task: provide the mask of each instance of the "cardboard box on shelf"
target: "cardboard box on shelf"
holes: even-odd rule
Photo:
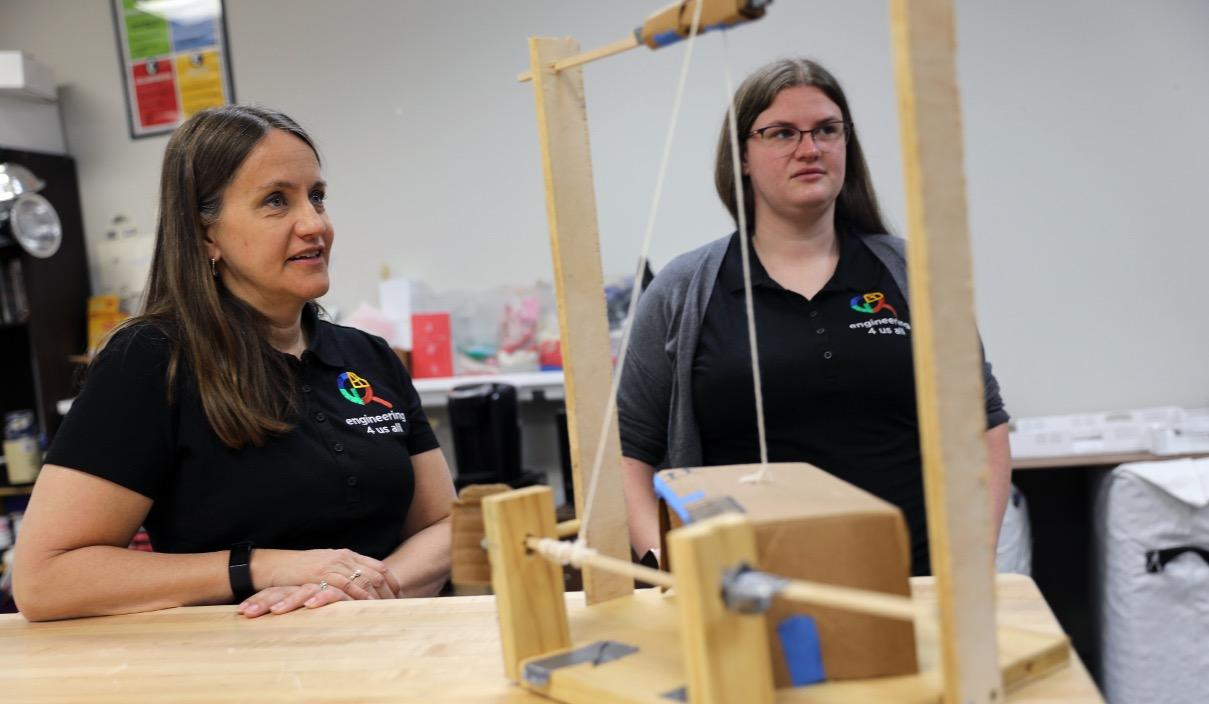
[[[414,378],[429,378],[448,377],[453,375],[452,341],[450,313],[423,313],[412,315],[412,364],[411,373]]]

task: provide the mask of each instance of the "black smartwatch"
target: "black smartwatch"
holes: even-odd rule
[[[231,545],[228,569],[231,589],[236,603],[240,603],[255,594],[250,568],[251,553],[254,547],[252,541],[243,541]]]

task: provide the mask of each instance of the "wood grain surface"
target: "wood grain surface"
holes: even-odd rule
[[[337,603],[317,610],[245,620],[229,606],[180,608],[144,614],[31,624],[18,615],[0,616],[0,701],[9,702],[549,702],[510,684],[505,680],[493,597],[473,597]],[[1002,574],[998,580],[999,623],[1058,634],[1059,627],[1030,579]],[[1082,704],[1103,701],[1073,651],[1070,666],[1007,697],[1009,702]],[[599,625],[584,617],[582,593],[567,594],[573,640]],[[926,603],[934,599],[931,579],[918,578],[911,581],[916,598]]]

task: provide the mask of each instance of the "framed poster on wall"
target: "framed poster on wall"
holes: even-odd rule
[[[234,91],[231,76],[229,45],[227,41],[223,0],[111,0],[122,70],[129,125],[132,138],[169,133],[190,116],[201,110],[234,102]]]

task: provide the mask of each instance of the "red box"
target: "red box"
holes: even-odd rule
[[[413,378],[453,377],[453,367],[451,325],[449,313],[412,314],[412,366],[411,371]]]

